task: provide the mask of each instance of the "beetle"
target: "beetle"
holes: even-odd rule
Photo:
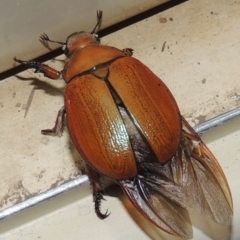
[[[122,50],[114,47],[101,45],[97,33],[102,17],[102,11],[97,11],[98,22],[91,33],[81,31],[71,34],[65,42],[51,41],[46,34],[41,35],[41,41],[60,43],[63,47],[64,52],[68,59],[62,71],[58,71],[44,64],[34,61],[25,61],[14,58],[15,61],[30,68],[35,68],[35,72],[40,72],[51,79],[58,79],[63,78],[67,85],[64,98],[64,106],[58,113],[55,125],[52,129],[42,130],[42,134],[59,133],[63,131],[65,118],[70,136],[76,148],[87,164],[88,174],[92,187],[96,213],[99,218],[103,219],[109,216],[108,210],[102,214],[100,207],[104,192],[101,182],[101,176],[107,176],[117,181],[117,182],[139,212],[159,228],[170,234],[184,238],[192,238],[192,229],[187,207],[192,208],[221,224],[230,225],[233,213],[233,207],[231,193],[225,176],[216,159],[198,135],[181,115],[175,99],[165,84],[148,68],[138,60],[132,57],[133,51],[130,47]]]

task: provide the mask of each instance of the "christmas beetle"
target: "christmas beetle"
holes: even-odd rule
[[[67,84],[64,97],[66,105],[59,111],[54,129],[41,130],[43,134],[56,133],[62,132],[65,118],[70,136],[76,148],[87,164],[89,178],[92,185],[96,214],[101,220],[109,216],[108,212],[104,213],[100,212],[100,204],[104,193],[100,180],[101,176],[106,176],[116,180],[130,200],[141,213],[154,224],[170,234],[184,238],[192,238],[192,229],[187,207],[195,209],[221,224],[230,225],[233,212],[231,193],[225,175],[214,156],[193,129],[180,114],[176,101],[166,85],[140,61],[132,57],[133,51],[130,47],[122,50],[113,47],[101,45],[97,33],[102,17],[102,11],[97,12],[98,21],[92,32],[77,32],[70,35],[65,42],[57,42],[63,46],[64,52],[68,59],[62,72],[58,71],[44,64],[34,61],[24,61],[14,58],[15,61],[35,70],[52,79],[58,79],[63,78]],[[40,40],[52,42],[47,35],[43,33]]]

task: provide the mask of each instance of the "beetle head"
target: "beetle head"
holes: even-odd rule
[[[55,41],[51,40],[44,32],[40,37],[41,42],[42,41],[51,42],[57,43],[62,45],[62,49],[63,49],[66,56],[69,57],[75,52],[81,49],[90,45],[97,45],[100,43],[100,39],[98,37],[97,32],[100,27],[102,18],[102,11],[98,10],[100,11],[97,11],[97,19],[98,19],[97,23],[91,32],[92,33],[84,32],[85,31],[76,32],[72,34],[67,37],[66,42]]]
[[[63,45],[63,49],[66,56],[70,57],[72,54],[78,50],[90,45],[97,45],[100,43],[100,39],[98,38],[97,31],[100,27],[102,18],[102,11],[98,10],[100,11],[97,11],[97,22],[91,33],[85,32],[84,31],[76,32],[72,34],[69,36],[68,37],[66,41],[66,44]]]
[[[72,54],[78,50],[90,45],[97,45],[100,43],[100,39],[99,39],[97,34],[95,33],[90,33],[82,31],[80,32],[76,32],[72,34],[69,36],[68,37],[66,41],[66,44],[63,45],[63,49],[66,56],[70,57]]]

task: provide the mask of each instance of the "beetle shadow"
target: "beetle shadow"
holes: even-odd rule
[[[15,76],[18,80],[25,81],[31,81],[31,83],[30,85],[34,86],[36,90],[44,90],[45,93],[50,95],[52,96],[56,96],[63,95],[64,93],[65,87],[63,87],[59,88],[52,85],[47,82],[43,81],[36,77],[22,77],[18,75],[15,75]]]
[[[64,97],[65,86],[63,87],[56,87],[48,82],[45,81],[34,76],[32,77],[24,77],[17,75],[14,76],[19,80],[24,81],[31,81],[30,85],[34,86],[34,90],[42,90],[47,94],[53,96],[62,96]],[[70,138],[66,125],[66,119],[64,119],[64,127],[63,132],[67,134],[67,145],[71,156],[71,160],[76,167],[79,171],[76,172],[77,176],[74,177],[78,177],[80,172],[83,176],[86,172],[86,164],[76,149]],[[62,134],[59,135],[55,134],[48,134],[49,136],[56,137],[61,137]],[[52,125],[48,128],[51,129],[54,125],[54,121],[57,119],[53,118],[52,121]],[[64,81],[62,80],[58,80],[62,82]],[[60,109],[56,109],[56,113],[58,110]],[[57,117],[57,112],[56,115]]]
[[[64,97],[65,86],[63,87],[56,87],[36,77],[24,77],[17,75],[15,77],[20,80],[23,81],[31,81],[30,85],[34,86],[34,91],[37,90],[42,90],[47,94],[53,96],[62,96]],[[66,119],[64,119],[64,126],[63,133],[67,133],[67,144],[71,157],[72,155],[71,159],[73,163],[79,171],[79,172],[83,173],[81,175],[85,174],[86,165],[84,161],[76,149],[70,138],[66,125]],[[62,134],[53,134],[49,133],[48,135],[54,137],[62,137]],[[52,118],[52,125],[49,126],[49,130],[50,129],[55,126],[54,125],[54,121],[56,121],[56,118]],[[56,109],[56,117],[57,115],[57,111],[60,109]],[[79,175],[80,174],[76,175],[79,176]]]
[[[70,137],[66,127],[65,126],[64,131],[67,132],[68,138],[68,147],[71,157],[72,155],[71,160],[77,169],[80,171],[81,175],[82,175],[86,174],[87,176],[86,167],[86,163],[81,156],[75,147]]]

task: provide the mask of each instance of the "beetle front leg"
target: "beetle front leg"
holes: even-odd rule
[[[56,135],[55,134],[60,136],[62,133],[64,128],[64,124],[65,116],[66,112],[65,107],[62,107],[59,111],[56,119],[54,127],[51,129],[47,129],[41,130],[41,133],[44,135],[52,134]]]
[[[61,72],[54,69],[45,64],[39,63],[41,62],[33,61],[24,61],[16,58],[16,57],[12,58],[17,62],[24,65],[28,66],[30,68],[35,68],[35,73],[39,73],[38,72],[42,73],[47,77],[54,80],[58,80],[60,78],[61,74]]]
[[[100,174],[94,170],[91,166],[87,165],[89,179],[92,186],[93,192],[93,197],[95,205],[95,212],[97,216],[101,219],[103,219],[107,218],[110,214],[109,212],[108,214],[108,210],[103,214],[100,209],[101,204],[101,200],[106,200],[103,198],[104,192],[104,191],[101,185],[100,178]]]

